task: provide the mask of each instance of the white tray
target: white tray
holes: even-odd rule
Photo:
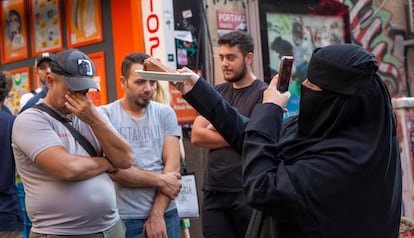
[[[173,81],[184,81],[189,78],[188,77],[192,75],[194,73],[174,73],[160,72],[150,71],[136,70],[135,72],[139,74],[139,75],[142,79],[151,80]]]

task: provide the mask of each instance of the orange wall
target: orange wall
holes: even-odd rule
[[[143,25],[142,20],[141,1],[133,0],[111,0],[112,22],[113,41],[115,69],[117,92],[117,98],[123,97],[123,92],[120,86],[121,68],[121,63],[126,54],[132,52],[145,52],[144,40],[142,27]]]

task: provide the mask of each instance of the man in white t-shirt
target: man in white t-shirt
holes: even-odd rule
[[[111,122],[113,126],[132,146],[134,153],[133,167],[124,169],[115,174],[111,174],[111,178],[116,182],[117,202],[120,216],[126,227],[126,238],[147,237],[157,237],[180,238],[180,221],[174,200],[178,194],[181,186],[180,177],[180,148],[179,141],[181,134],[176,115],[170,106],[153,101],[154,87],[155,81],[143,79],[135,71],[143,68],[143,61],[150,56],[142,53],[130,53],[123,59],[122,67],[121,85],[124,91],[123,98],[101,107],[103,113]]]
[[[46,90],[46,92],[41,98],[45,97],[47,92],[46,80],[46,76],[48,72],[50,72],[51,63],[53,59],[54,55],[50,53],[44,52],[36,58],[35,63],[35,72],[37,75],[38,85],[39,87],[31,92],[29,92],[23,95],[22,96],[20,100],[20,108],[23,108],[28,101],[34,96],[39,93],[41,93],[42,90]],[[37,101],[32,105],[30,106],[33,106]]]
[[[51,66],[51,73],[47,74],[46,80],[49,90],[46,97],[39,102],[62,117],[62,122],[36,106],[28,109],[18,115],[15,121],[12,134],[12,143],[17,169],[25,188],[27,212],[32,223],[30,237],[40,237],[70,236],[74,238],[87,237],[100,237],[115,238],[124,237],[124,229],[118,213],[115,189],[108,174],[130,167],[133,158],[132,147],[111,126],[109,122],[102,118],[92,102],[86,95],[90,88],[98,89],[93,77],[95,73],[95,68],[91,60],[83,52],[73,49],[68,49],[56,54]],[[92,151],[84,149],[83,145],[71,133],[64,123],[70,125],[82,135],[91,145]]]

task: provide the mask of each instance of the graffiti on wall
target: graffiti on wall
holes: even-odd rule
[[[399,51],[403,51],[403,49],[396,49],[396,47],[405,47],[396,45],[395,40],[395,34],[390,34],[394,31],[399,29],[393,29],[393,25],[391,19],[392,13],[380,8],[371,0],[342,0],[341,2],[349,7],[350,13],[350,24],[352,39],[352,41],[361,45],[367,50],[375,55],[379,64],[379,73],[387,85],[392,96],[406,92],[404,61],[402,57],[395,54],[392,52]]]

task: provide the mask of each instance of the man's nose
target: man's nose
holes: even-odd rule
[[[222,66],[227,66],[229,63],[229,61],[225,58],[224,57],[221,63]]]
[[[145,80],[144,89],[145,91],[149,91],[153,90],[152,81],[148,80],[146,82]]]

